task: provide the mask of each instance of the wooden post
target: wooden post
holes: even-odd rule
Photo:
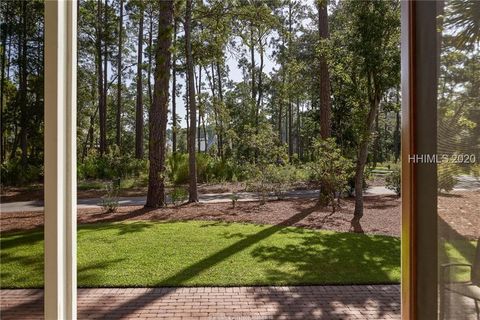
[[[401,55],[402,65],[402,228],[402,320],[437,319],[437,184],[436,165],[432,163],[413,163],[410,158],[416,155],[434,155],[437,151],[437,54],[436,1],[427,1],[414,0],[401,2],[402,16],[402,51]]]

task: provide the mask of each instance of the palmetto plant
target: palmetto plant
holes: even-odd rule
[[[458,46],[468,46],[480,42],[480,1],[476,0],[453,0],[447,3],[446,11],[447,11],[445,22],[445,27],[451,28],[458,42]]]

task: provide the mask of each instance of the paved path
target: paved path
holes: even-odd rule
[[[280,287],[237,287],[160,288],[148,289],[144,288],[128,289],[78,289],[78,319],[164,319],[175,320],[184,319],[237,320],[297,319],[308,320],[318,319],[331,320],[400,319],[400,287],[396,285],[370,285],[366,286],[314,286]],[[20,289],[18,290],[1,290],[0,308],[2,320],[43,319],[43,290],[35,289]]]
[[[43,211],[43,201],[24,201],[22,202],[0,203],[0,212],[6,212],[33,211]],[[204,203],[212,203],[231,202],[232,193],[213,193],[211,194],[199,194],[199,202]],[[293,190],[285,193],[283,197],[287,198],[314,198],[318,196],[318,190]],[[119,206],[143,206],[146,201],[146,197],[119,197]],[[89,199],[78,199],[78,208],[97,208],[102,202],[102,198],[91,198]],[[380,195],[394,195],[394,192],[384,187],[372,187],[365,192],[365,196]],[[260,198],[258,193],[252,192],[237,192],[238,201],[258,201]],[[268,199],[275,199],[278,197],[273,194],[269,194]],[[168,198],[166,202],[171,202]]]

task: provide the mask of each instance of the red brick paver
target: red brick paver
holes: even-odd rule
[[[251,320],[284,319],[320,319],[325,320],[336,319],[340,320],[385,319],[400,319],[400,287],[396,285],[369,285],[365,286],[300,286],[278,287],[208,287],[186,288],[119,288],[97,289],[78,289],[78,319],[172,319]],[[1,290],[0,308],[1,312],[0,316],[2,320],[16,319],[43,319],[43,290],[33,289],[19,289],[17,290]]]

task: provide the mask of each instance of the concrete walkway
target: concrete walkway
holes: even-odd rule
[[[279,287],[229,287],[165,288],[146,288],[124,289],[117,288],[101,289],[78,289],[78,319],[168,319],[172,320],[187,319],[234,320],[298,319],[347,320],[400,319],[400,287],[396,285],[367,285],[365,286],[301,286]],[[20,289],[18,290],[1,290],[0,308],[2,320],[43,319],[43,290],[35,289]]]
[[[25,201],[21,202],[0,203],[0,211],[5,213],[10,212],[33,211],[43,211],[43,201]],[[212,203],[231,202],[232,197],[232,193],[213,193],[209,194],[199,194],[199,202],[204,203]],[[318,196],[318,190],[294,190],[284,193],[284,199],[313,198]],[[118,200],[120,206],[143,206],[146,201],[146,197],[119,197]],[[102,198],[90,198],[88,199],[78,199],[78,208],[98,208],[102,202]],[[365,192],[365,196],[384,195],[394,195],[395,193],[385,187],[371,187]],[[254,192],[240,192],[236,194],[239,202],[250,201],[258,201],[260,198],[259,194]],[[269,200],[275,199],[278,197],[272,193],[267,196]],[[167,196],[167,202],[171,202],[170,201]]]

